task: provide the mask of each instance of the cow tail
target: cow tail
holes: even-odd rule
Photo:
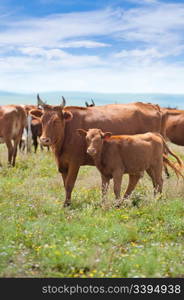
[[[181,167],[183,167],[183,163],[179,157],[174,153],[170,150],[163,137],[162,137],[164,148],[165,148],[164,151],[165,154],[168,153],[174,157],[175,157],[175,158],[180,166]]]
[[[179,178],[180,175],[184,180],[184,176],[183,175],[177,166],[169,160],[166,154],[163,154],[163,159],[164,165],[167,165],[171,167],[174,171],[178,178]]]

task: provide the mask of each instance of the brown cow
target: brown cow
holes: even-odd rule
[[[162,118],[162,114],[158,106],[150,104],[139,103],[121,104],[114,104],[101,106],[85,107],[68,106],[64,108],[64,105],[58,106],[53,106],[47,105],[38,97],[39,104],[43,107],[44,112],[41,118],[43,132],[40,141],[45,146],[51,146],[52,150],[54,151],[59,171],[62,175],[66,193],[66,197],[64,205],[70,205],[71,201],[71,195],[77,176],[80,166],[85,165],[94,165],[93,159],[86,153],[86,141],[76,133],[76,129],[82,128],[86,130],[90,128],[96,127],[100,128],[104,131],[112,131],[113,134],[130,134],[143,133],[149,131],[160,132],[164,132],[164,123]]]
[[[120,200],[120,194],[122,178],[123,174],[129,174],[129,183],[123,198],[129,197],[139,180],[143,175],[145,170],[151,178],[154,189],[154,193],[158,192],[162,192],[163,179],[162,178],[163,161],[173,167],[177,174],[181,174],[172,163],[168,163],[168,160],[165,154],[165,150],[177,159],[178,163],[182,165],[180,160],[167,146],[162,136],[158,133],[152,133],[150,132],[142,134],[132,135],[122,135],[114,136],[109,132],[104,133],[99,129],[90,129],[86,131],[82,129],[78,129],[78,131],[81,135],[86,137],[87,147],[87,152],[94,160],[96,166],[101,173],[102,183],[102,200],[104,203],[110,179],[113,178],[114,186],[114,192],[117,200]]]
[[[35,116],[41,117],[42,113],[41,108],[40,110],[37,106],[31,105],[22,105],[26,111],[27,117],[31,117],[30,120],[30,128],[28,124],[26,127],[27,136],[23,136],[20,143],[19,147],[21,151],[24,151],[26,144],[29,153],[31,150],[31,139],[32,139],[34,148],[34,152],[36,153],[38,145],[38,138],[41,136],[42,132],[42,126],[41,121],[37,118]],[[30,140],[29,142],[30,144],[28,147],[28,139]],[[30,138],[29,139],[28,136],[30,134]],[[41,149],[43,150],[43,148],[41,145]],[[29,132],[29,128],[30,130],[30,133]],[[33,112],[33,114],[30,113]]]
[[[32,117],[31,124],[31,129],[32,137],[34,148],[34,152],[36,153],[38,145],[38,137],[39,139],[42,133],[42,125],[40,119],[35,117],[41,117],[42,115],[42,111],[38,108],[36,109],[30,110],[29,113]],[[43,150],[42,144],[41,146],[41,150]]]
[[[17,147],[20,142],[23,132],[24,128],[26,125],[27,120],[26,118],[26,114],[23,108],[19,105],[6,105],[0,107],[0,142],[2,143],[6,143],[8,150],[8,162],[14,167],[17,153]],[[13,139],[13,144],[12,142]]]
[[[184,146],[184,110],[172,109],[162,109],[162,111],[167,113],[166,127],[166,131],[165,132],[167,137],[171,142],[180,146]]]
[[[180,110],[173,108],[161,108],[163,115],[165,114],[166,115],[167,113],[167,116],[165,124],[165,134],[168,140],[175,144],[180,146],[184,146],[184,110]],[[165,171],[168,178],[169,177],[169,173],[167,169],[167,167],[165,167]]]

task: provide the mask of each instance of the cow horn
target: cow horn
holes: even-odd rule
[[[62,102],[61,106],[64,107],[66,105],[66,101],[64,97],[62,95]]]
[[[89,105],[88,102],[85,102],[86,107],[90,106]]]
[[[39,105],[44,107],[46,104],[46,103],[41,100],[39,96],[39,94],[37,94],[37,101],[38,107]]]
[[[95,104],[92,98],[91,100],[94,107],[95,105]]]

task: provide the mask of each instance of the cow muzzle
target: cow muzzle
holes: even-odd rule
[[[50,146],[51,144],[51,139],[47,137],[40,137],[40,141],[42,146]]]
[[[87,154],[89,154],[91,156],[95,156],[96,154],[96,150],[93,148],[88,148],[87,150]]]

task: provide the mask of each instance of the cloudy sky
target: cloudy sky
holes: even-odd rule
[[[161,93],[184,93],[184,1],[154,0],[34,0],[30,1],[16,0],[0,0],[0,90],[14,92],[61,91],[87,91],[113,93]]]

